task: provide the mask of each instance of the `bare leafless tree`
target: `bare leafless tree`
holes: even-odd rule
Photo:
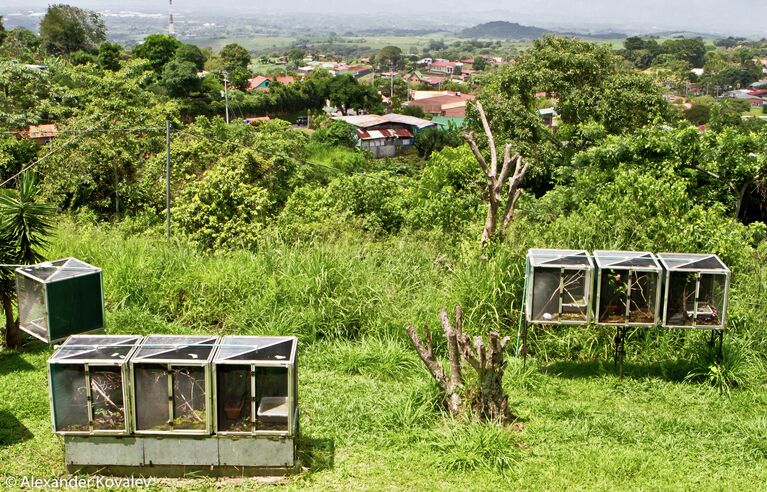
[[[488,144],[490,156],[490,163],[488,164],[479,147],[472,131],[467,132],[464,136],[470,147],[486,179],[488,207],[486,220],[481,239],[481,244],[486,245],[495,235],[498,228],[498,216],[502,206],[502,219],[501,236],[505,233],[513,217],[515,205],[521,194],[520,184],[529,169],[529,162],[523,162],[522,156],[518,153],[512,154],[512,143],[505,143],[502,162],[499,162],[495,140],[491,130],[484,109],[479,101],[474,104],[479,114]],[[514,168],[512,174],[512,163]]]

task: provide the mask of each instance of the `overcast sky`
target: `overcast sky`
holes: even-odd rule
[[[387,26],[399,19],[410,28],[419,19],[453,22],[458,26],[489,20],[504,20],[547,27],[620,29],[626,31],[665,30],[682,30],[767,37],[767,0],[535,0],[389,0],[382,2],[351,0],[290,0],[250,2],[246,0],[174,0],[174,9],[180,14],[202,15],[213,13],[220,15],[268,15],[294,13],[318,13],[360,16],[378,15],[387,17]],[[167,12],[168,0],[54,0],[97,10],[134,10]],[[0,0],[0,15],[31,9],[44,9],[49,2],[37,0]]]

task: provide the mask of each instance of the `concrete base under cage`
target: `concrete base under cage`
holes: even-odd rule
[[[96,437],[66,436],[64,440],[67,469],[70,473],[94,473],[115,475],[180,477],[185,475],[238,476],[284,475],[295,471],[296,465],[294,439],[267,436],[241,437],[236,438],[219,436],[186,437],[174,436],[162,437],[154,436]]]

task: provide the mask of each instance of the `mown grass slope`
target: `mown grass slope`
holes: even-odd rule
[[[402,333],[407,322],[436,326],[437,308],[460,303],[466,308],[467,328],[476,332],[498,329],[516,335],[515,297],[521,294],[520,252],[499,253],[476,264],[439,242],[413,238],[371,243],[348,241],[287,245],[276,240],[255,252],[204,257],[186,244],[130,235],[123,229],[77,225],[65,220],[49,250],[49,257],[75,256],[103,267],[110,333],[182,332],[296,334],[300,337],[301,459],[307,470],[280,483],[287,489],[338,490],[670,489],[724,489],[759,490],[767,480],[767,391],[763,384],[763,372],[756,362],[734,369],[749,376],[727,398],[705,382],[685,378],[695,367],[695,350],[706,334],[635,334],[624,380],[617,377],[608,356],[609,332],[575,330],[532,334],[538,356],[529,358],[526,369],[512,359],[505,380],[518,421],[512,428],[451,422],[440,413],[435,387]],[[0,352],[0,476],[52,477],[65,474],[62,440],[51,433],[45,363],[52,350],[32,341],[21,352]],[[251,489],[258,481],[197,479],[159,482],[156,489]]]

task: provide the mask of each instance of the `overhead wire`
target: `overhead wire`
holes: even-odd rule
[[[352,176],[362,176],[366,178],[388,183],[402,187],[406,187],[444,196],[455,199],[476,201],[478,203],[482,203],[485,201],[480,197],[456,194],[428,188],[399,180],[390,179],[385,177],[364,172],[348,172],[342,169],[325,164],[314,162],[301,158],[267,151],[229,140],[225,141],[206,135],[194,132],[178,129],[173,132],[206,139],[224,145],[229,144],[239,148],[254,151],[267,157],[287,159],[300,164],[329,170],[337,172],[341,174]]]

